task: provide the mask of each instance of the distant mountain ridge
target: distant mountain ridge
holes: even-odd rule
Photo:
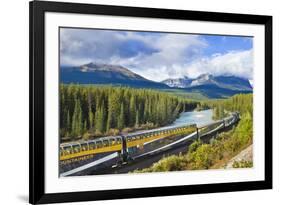
[[[80,66],[62,66],[60,69],[60,82],[67,84],[73,83],[76,84],[92,84],[122,86],[126,86],[138,88],[146,88],[175,91],[177,90],[188,93],[200,93],[209,98],[222,98],[231,96],[238,93],[252,93],[252,87],[249,80],[234,76],[215,76],[208,74],[203,74],[195,78],[190,78],[186,76],[182,78],[171,79],[167,79],[161,82],[156,82],[145,78],[137,74],[122,66],[109,64],[91,62]]]
[[[242,78],[234,76],[214,76],[210,74],[203,74],[195,78],[189,78],[186,76],[183,78],[171,79],[167,79],[163,81],[161,81],[170,87],[176,88],[174,87],[183,88],[192,88],[204,85],[214,85],[221,88],[239,91],[252,91],[252,87],[249,81],[249,80]]]
[[[118,74],[119,77],[127,77],[132,79],[141,80],[147,80],[141,76],[134,73],[128,69],[119,65],[106,64],[100,63],[94,63],[92,62],[81,66],[77,68],[79,69],[83,72],[102,72],[106,73],[106,72],[114,74]]]
[[[107,64],[99,63],[94,63],[92,62],[87,64],[79,66],[62,66],[60,69],[60,81],[67,84],[71,83],[86,84],[105,84],[124,85],[133,87],[154,88],[160,88],[158,89],[170,88],[166,84],[155,82],[147,79],[137,74],[122,66],[118,65]]]

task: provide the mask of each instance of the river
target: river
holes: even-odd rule
[[[207,109],[209,110],[198,111],[194,111],[181,113],[179,118],[174,121],[171,125],[172,126],[181,126],[189,124],[197,124],[197,126],[200,126],[214,122],[213,118],[212,120],[213,110],[211,109]]]
[[[213,118],[212,120],[213,110],[211,109],[207,109],[209,110],[197,111],[193,111],[181,113],[179,117],[171,124],[167,125],[166,126],[148,130],[141,130],[134,132],[133,133],[133,134],[148,133],[153,131],[157,131],[180,126],[184,126],[193,124],[197,124],[198,127],[204,125],[214,122]]]
[[[197,127],[208,124],[214,122],[213,118],[212,120],[213,110],[211,109],[207,109],[209,110],[184,112],[180,114],[179,118],[176,119],[173,123],[162,127],[146,130],[142,130],[136,131],[129,134],[136,134],[147,133],[155,131],[158,131],[162,130],[176,127],[189,125],[193,124],[197,124]]]

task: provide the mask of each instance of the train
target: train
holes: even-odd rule
[[[140,147],[146,143],[150,141],[172,136],[174,137],[190,133],[196,130],[196,124],[191,125],[178,127],[162,129],[158,129],[154,131],[146,131],[132,134],[117,136],[109,136],[87,141],[76,142],[70,143],[64,143],[60,145],[60,161],[62,161],[80,157],[87,155],[90,155],[104,153],[108,153],[116,151],[124,153],[135,147]]]
[[[177,127],[173,127],[173,126],[144,131],[140,131],[135,133],[124,135],[103,137],[101,138],[85,141],[81,141],[69,143],[64,143],[60,144],[60,153],[59,157],[60,163],[60,172],[64,172],[94,161],[101,159],[114,153],[117,153],[117,157],[112,161],[103,164],[102,166],[107,166],[120,163],[125,162],[139,156],[142,156],[146,153],[153,152],[153,150],[161,150],[161,147],[165,147],[169,146],[171,148],[173,142],[180,141],[184,142],[183,136],[189,136],[189,140],[193,141],[194,140],[209,134],[209,133],[235,124],[239,119],[239,113],[234,111],[231,115],[221,120],[199,127],[195,124],[188,125]]]

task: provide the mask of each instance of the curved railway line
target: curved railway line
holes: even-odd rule
[[[119,136],[113,136],[105,137],[93,140],[71,143],[64,143],[60,145],[60,176],[62,177],[67,176],[88,174],[89,170],[92,173],[99,173],[99,170],[110,170],[119,167],[126,166],[127,163],[133,161],[138,161],[144,158],[150,157],[169,150],[178,148],[179,146],[195,140],[199,138],[204,138],[207,136],[211,136],[232,126],[239,121],[239,112],[234,112],[229,116],[221,120],[199,127],[195,124],[177,127],[175,126],[171,126],[144,131],[139,131],[135,133]]]

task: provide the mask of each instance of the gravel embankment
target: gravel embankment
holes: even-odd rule
[[[243,160],[246,161],[252,161],[253,159],[253,145],[251,145],[246,148],[247,149],[242,150],[239,154],[232,158],[227,164],[225,168],[228,169],[233,168],[233,164],[236,160],[238,162]]]

